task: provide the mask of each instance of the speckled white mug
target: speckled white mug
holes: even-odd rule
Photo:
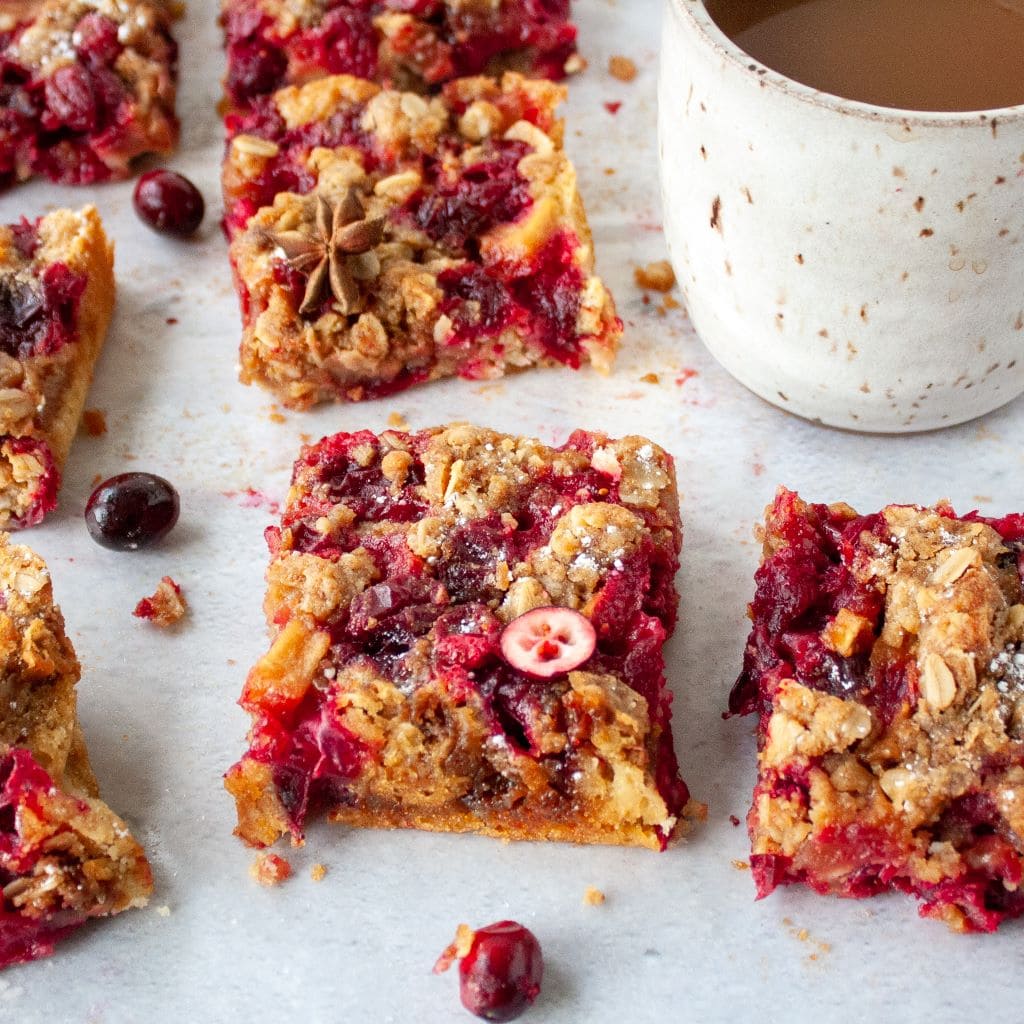
[[[716,27],[701,0],[666,0],[659,109],[665,230],[674,265],[696,332],[723,366],[756,394],[796,414],[834,426],[875,432],[904,432],[952,425],[985,414],[1024,392],[1024,106],[981,113],[928,114],[890,110],[834,97],[794,82],[753,61]]]

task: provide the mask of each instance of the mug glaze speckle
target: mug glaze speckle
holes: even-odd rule
[[[700,0],[666,0],[659,105],[660,147],[666,238],[694,328],[725,368],[756,394],[793,413],[834,426],[874,432],[907,432],[956,424],[988,413],[1024,391],[1024,106],[979,113],[928,114],[892,110],[840,99],[793,82],[755,62],[720,32]]]

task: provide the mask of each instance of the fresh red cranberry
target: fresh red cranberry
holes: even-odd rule
[[[205,211],[205,203],[199,190],[185,177],[174,172],[160,169],[145,173],[137,183],[133,199],[136,212],[143,221],[156,231],[180,237],[187,237],[195,233],[202,221]]]
[[[459,958],[460,996],[464,1007],[475,1015],[487,1021],[502,1022],[514,1020],[533,1004],[540,992],[543,974],[543,958],[539,942],[530,930],[514,921],[504,920],[473,932],[465,926],[460,926],[456,940],[442,955],[435,966],[436,973],[447,970],[455,958]]]
[[[177,491],[167,480],[149,473],[127,473],[110,478],[98,486],[88,500],[85,513],[88,530],[95,541],[105,547],[117,550],[135,550],[149,546],[160,540],[173,528],[179,517],[179,499]]]

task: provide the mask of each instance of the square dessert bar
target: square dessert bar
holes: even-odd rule
[[[415,433],[342,433],[302,450],[280,527],[267,531],[272,554],[265,607],[274,642],[247,678],[240,704],[253,716],[247,753],[227,774],[226,786],[237,801],[240,837],[261,847],[288,833],[299,843],[307,815],[318,809],[349,825],[477,832],[502,837],[665,847],[689,802],[674,756],[662,648],[674,625],[678,599],[674,584],[681,538],[673,462],[666,453],[641,437],[616,440],[577,431],[561,449],[463,424]]]
[[[61,611],[54,605],[50,577],[44,562],[28,548],[10,545],[5,535],[0,534],[0,831],[0,968],[51,954],[55,943],[91,918],[107,916],[145,904],[152,888],[151,870],[144,854],[124,823],[100,798],[77,717],[75,688],[81,669],[65,630]]]
[[[414,91],[431,91],[450,79],[515,70],[536,78],[557,80],[583,65],[576,55],[576,30],[569,20],[569,0],[400,0],[223,0],[222,10],[229,64],[226,86],[231,101],[240,107],[285,85],[303,84],[326,75],[344,73]]]
[[[8,529],[34,525],[55,507],[62,469],[78,426],[96,360],[102,348],[114,303],[113,251],[95,208],[87,207],[80,211],[58,210],[39,219],[0,228],[0,528]]]
[[[1024,515],[997,520],[957,516],[950,507],[889,506],[876,515],[859,516],[846,505],[810,505],[783,489],[768,510],[743,672],[731,697],[732,712],[759,714],[759,776],[749,817],[753,870],[760,897],[782,884],[802,882],[819,892],[858,898],[893,889],[910,893],[922,902],[921,914],[942,919],[958,931],[990,931],[1024,907]]]
[[[610,367],[622,328],[609,293],[595,273],[592,241],[572,165],[562,150],[562,124],[554,117],[565,87],[508,74],[501,80],[474,78],[449,83],[438,98],[391,91],[359,79],[339,75],[277,93],[245,115],[229,118],[230,141],[224,169],[226,224],[244,321],[241,379],[271,388],[286,405],[300,409],[328,399],[357,400],[385,395],[418,382],[453,375],[476,379],[496,377],[507,369],[560,364],[576,367],[586,358],[601,370]]]
[[[177,47],[170,33],[171,0],[15,0],[0,7],[0,188],[39,174],[64,184],[87,184],[129,176],[131,160],[145,153],[170,154],[177,144],[178,124],[175,113]]]

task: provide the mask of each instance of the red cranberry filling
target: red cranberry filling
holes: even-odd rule
[[[38,461],[42,468],[29,499],[29,504],[23,515],[12,517],[12,526],[17,529],[37,525],[50,512],[56,507],[60,481],[60,474],[48,444],[40,439],[29,437],[9,437],[0,437],[0,451],[4,455],[30,455]]]
[[[762,563],[756,574],[756,592],[751,607],[753,626],[744,655],[744,669],[730,696],[730,713],[770,715],[772,695],[762,683],[763,679],[794,678],[804,686],[870,704],[888,721],[907,696],[906,677],[900,666],[870,665],[866,655],[843,658],[826,648],[819,634],[843,607],[871,621],[878,631],[884,604],[884,595],[859,583],[853,572],[862,533],[872,533],[882,544],[890,541],[881,515],[853,518],[836,514],[825,505],[811,505],[802,513],[795,495],[787,492],[779,497],[770,515],[773,532],[788,543]]]
[[[25,846],[18,831],[19,810],[27,807],[40,814],[42,810],[39,796],[54,789],[51,778],[25,749],[15,747],[0,759],[0,890],[17,877],[31,872],[42,851]],[[56,943],[81,924],[77,915],[60,914],[47,919],[35,919],[21,915],[10,902],[0,895],[0,968],[52,954]]]
[[[406,691],[441,675],[452,695],[473,689],[484,697],[495,733],[533,757],[546,758],[556,776],[569,777],[572,751],[555,758],[541,751],[538,730],[567,727],[561,698],[569,687],[564,674],[542,683],[511,666],[500,654],[501,625],[486,605],[502,597],[493,580],[498,561],[513,565],[547,542],[559,517],[577,504],[600,500],[617,501],[617,480],[593,467],[565,478],[543,469],[524,486],[510,510],[516,524],[495,515],[469,520],[450,534],[435,562],[429,563],[409,552],[402,531],[381,539],[355,532],[363,523],[415,521],[430,512],[417,490],[426,473],[417,456],[397,494],[380,469],[380,445],[373,433],[339,434],[305,450],[294,477],[309,493],[286,513],[281,527],[291,530],[293,549],[331,558],[362,545],[370,552],[382,577],[327,624],[332,639],[331,658],[337,672],[364,658],[382,675]],[[671,695],[665,687],[662,646],[674,622],[677,598],[672,580],[679,565],[673,551],[647,543],[610,572],[595,604],[596,647],[587,669],[623,677],[648,700],[652,722],[661,733],[655,777],[671,814],[678,815],[690,796],[681,782],[669,730]],[[274,763],[289,795],[285,802],[299,831],[314,784],[319,778],[329,779],[334,797],[343,792],[343,779],[359,770],[360,746],[333,723],[330,700],[315,690],[299,710],[258,708],[264,722],[256,731],[253,756]],[[354,514],[354,521],[325,538],[313,525],[340,502]],[[586,434],[576,434],[565,447],[590,453],[594,444]],[[410,453],[419,456],[428,440],[422,435],[408,436]],[[273,551],[280,542],[279,530],[267,532]],[[327,758],[322,745],[326,737],[335,753]]]
[[[419,76],[427,86],[438,86],[449,79],[487,73],[495,60],[513,54],[527,55],[531,77],[562,79],[567,61],[575,51],[577,30],[569,22],[569,0],[532,0],[506,4],[501,11],[451,13],[437,0],[333,0],[317,25],[280,37],[271,18],[264,16],[253,4],[235,3],[225,19],[229,64],[227,91],[236,104],[244,106],[290,82],[327,74],[344,73],[372,80],[378,78],[378,37],[372,17],[390,11],[410,14],[419,21],[411,30],[389,39],[389,49],[397,61]]]
[[[577,328],[583,282],[582,275],[573,259],[575,237],[564,231],[548,241],[533,266],[517,268],[511,274],[505,269],[480,267],[469,264],[444,271],[437,279],[445,295],[441,309],[453,322],[454,332],[449,344],[469,347],[483,338],[496,338],[505,330],[516,328],[548,357],[577,369],[581,360],[580,337]],[[473,377],[473,362],[468,362],[460,372],[465,376]]]
[[[10,276],[0,279],[0,351],[16,359],[54,355],[66,344],[75,340],[78,306],[87,284],[86,275],[71,271],[63,262],[46,266],[37,285]],[[15,243],[18,248],[35,246],[37,242],[23,224],[17,227]]]
[[[47,76],[35,78],[35,71],[12,60],[8,48],[18,33],[0,39],[0,132],[6,143],[0,159],[0,187],[12,184],[23,167],[66,184],[92,184],[120,174],[118,147],[130,139],[137,104],[129,85],[116,68],[124,51],[117,23],[95,11],[81,18],[73,33],[77,62],[65,65]],[[162,53],[172,75],[176,65],[176,45],[168,33],[157,27]]]

